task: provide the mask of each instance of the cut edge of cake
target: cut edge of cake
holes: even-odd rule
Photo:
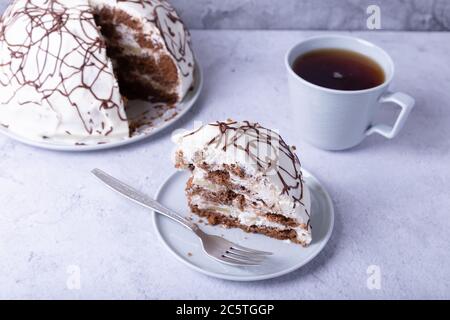
[[[194,59],[190,44],[190,35],[172,6],[165,2],[160,1],[136,3],[131,1],[89,0],[93,10],[96,23],[106,43],[107,55],[112,61],[122,94],[129,100],[137,99],[171,103],[176,103],[182,100],[192,85]]]

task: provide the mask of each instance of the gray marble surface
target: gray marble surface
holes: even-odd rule
[[[313,29],[320,30],[367,30],[366,21],[368,16],[366,12],[367,7],[374,4],[379,6],[381,10],[381,26],[383,30],[400,30],[433,31],[450,30],[450,1],[444,0],[310,0],[170,0],[178,10],[189,27],[197,29],[302,29],[309,30]],[[0,0],[0,11],[2,11],[9,0]]]
[[[448,60],[450,37],[449,33],[354,33],[383,47],[391,54],[396,64],[397,72],[392,89],[408,92],[417,98],[417,105],[401,134],[396,139],[388,141],[377,135],[369,137],[362,145],[347,152],[327,152],[316,149],[303,142],[288,111],[287,87],[283,59],[288,48],[305,37],[319,33],[286,31],[193,31],[193,38],[197,56],[204,70],[205,86],[198,104],[176,126],[190,128],[195,120],[203,122],[229,118],[255,120],[267,126],[278,129],[288,142],[297,146],[303,165],[320,179],[330,192],[336,208],[336,223],[330,242],[314,260],[299,270],[277,279],[252,283],[237,283],[213,279],[191,270],[176,260],[158,241],[148,212],[115,195],[98,183],[88,172],[95,167],[102,168],[152,195],[173,170],[169,157],[173,147],[169,139],[173,127],[142,143],[105,152],[73,153],[51,152],[26,146],[1,136],[0,145],[0,298],[212,298],[258,299],[285,298],[304,299],[329,298],[450,298],[450,220],[449,216],[450,198],[450,67]],[[367,288],[368,267],[377,265],[381,273],[381,286],[378,291]],[[80,288],[72,283],[74,273],[80,275]],[[382,111],[380,117],[393,116],[389,111]]]
[[[381,29],[386,30],[450,30],[450,1],[446,0],[344,0],[207,0],[194,1],[179,0],[171,0],[179,10],[182,16],[191,28],[218,29],[305,29],[328,30],[367,30],[367,8],[371,5],[378,5],[381,11]]]

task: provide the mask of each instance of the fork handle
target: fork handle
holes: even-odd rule
[[[164,206],[155,200],[146,195],[130,186],[111,176],[99,169],[95,169],[91,171],[93,175],[94,175],[110,188],[125,197],[145,207],[153,210],[181,224],[195,233],[199,230],[198,226],[183,217],[175,212]]]

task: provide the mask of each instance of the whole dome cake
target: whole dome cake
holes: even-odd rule
[[[15,0],[10,4],[0,21],[0,124],[16,134],[34,140],[50,140],[58,143],[77,144],[105,143],[128,138],[131,130],[127,115],[127,100],[141,100],[173,104],[181,101],[193,84],[194,61],[189,34],[173,7],[165,1],[153,0]]]

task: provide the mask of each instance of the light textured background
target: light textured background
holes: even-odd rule
[[[360,146],[348,152],[331,153],[318,150],[302,142],[290,117],[283,57],[287,49],[300,40],[317,33],[289,31],[193,31],[193,39],[196,53],[205,73],[205,88],[198,103],[177,126],[188,127],[196,120],[205,122],[230,117],[255,120],[279,130],[286,139],[298,147],[303,165],[320,179],[331,193],[336,208],[336,223],[332,238],[321,254],[302,269],[277,279],[255,283],[237,283],[213,279],[194,272],[178,262],[157,240],[148,212],[116,196],[93,179],[88,172],[94,167],[100,167],[152,195],[167,175],[174,171],[168,157],[173,147],[169,139],[171,128],[144,142],[115,150],[78,154],[52,152],[29,147],[0,136],[0,298],[188,298],[245,299],[384,298],[450,298],[450,221],[449,217],[450,159],[450,67],[448,60],[450,37],[448,33],[354,33],[383,46],[393,57],[398,71],[392,88],[409,92],[417,99],[417,105],[400,136],[390,142],[374,134]],[[349,0],[271,0],[246,1],[242,0],[173,0],[190,26],[196,28],[274,28],[355,29],[364,28],[367,1]],[[390,1],[380,0],[384,29],[449,30],[449,0]],[[369,290],[366,285],[368,265],[380,265],[382,277],[382,290]],[[78,265],[81,271],[81,290],[69,290],[66,285],[69,265]]]
[[[343,30],[366,30],[366,8],[373,3],[380,6],[382,14],[382,30],[433,30],[437,31],[450,30],[450,0],[444,0],[171,0],[189,27],[196,29],[290,29]],[[8,0],[0,0],[0,7],[2,11]]]
[[[397,139],[387,140],[377,135],[369,136],[363,144],[347,152],[324,152],[304,143],[290,114],[283,57],[288,48],[304,38],[321,32],[277,31],[193,31],[193,40],[197,57],[204,69],[205,86],[198,102],[190,112],[174,126],[143,142],[114,150],[74,154],[34,149],[0,135],[0,298],[194,298],[215,299],[416,298],[450,298],[450,220],[449,216],[450,200],[450,65],[448,59],[450,41],[448,33],[381,33],[367,32],[354,34],[380,45],[391,54],[396,64],[396,74],[392,88],[412,94],[418,103]],[[173,148],[169,135],[176,127],[191,128],[194,121],[211,121],[229,118],[254,120],[279,131],[288,142],[297,146],[303,165],[321,180],[331,194],[336,210],[335,228],[329,243],[315,259],[299,270],[281,278],[254,283],[240,283],[218,280],[199,274],[177,261],[157,239],[148,211],[116,195],[102,185],[88,173],[92,168],[99,167],[152,195],[174,169],[169,156]],[[368,266],[373,264],[381,268],[381,290],[369,290],[366,285]],[[82,286],[80,290],[67,290],[68,265],[80,266]],[[394,119],[389,111],[382,115]]]

